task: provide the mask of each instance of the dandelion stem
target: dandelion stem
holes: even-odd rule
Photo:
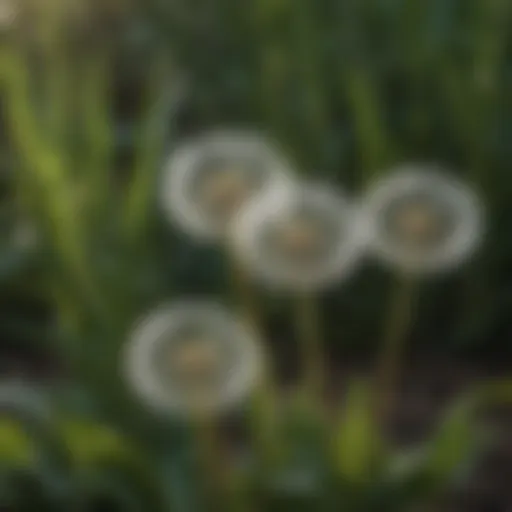
[[[324,366],[323,362],[318,303],[315,296],[306,293],[299,296],[297,300],[296,323],[297,329],[297,333],[300,339],[301,353],[304,375],[304,387],[306,392],[313,399],[322,393],[322,377]]]
[[[274,373],[271,361],[266,356],[263,370],[264,374],[261,383],[254,396],[251,406],[251,424],[259,451],[267,462],[275,460],[277,456],[277,445],[274,441],[275,408],[276,385],[274,381]],[[248,275],[238,258],[231,251],[230,256],[230,265],[232,273],[232,284],[235,298],[244,318],[249,326],[256,334],[256,339],[263,340],[262,333],[263,329],[257,304],[256,294],[252,286]],[[267,351],[262,346],[262,352],[265,357]]]
[[[212,506],[216,503],[222,502],[221,498],[226,488],[224,468],[222,462],[222,457],[219,443],[218,426],[216,420],[210,416],[202,416],[194,418],[195,437],[197,444],[200,468],[200,472],[202,479],[205,497]]]
[[[246,271],[243,265],[235,255],[230,253],[230,261],[232,284],[234,298],[237,302],[237,306],[242,312],[243,318],[251,327],[257,331],[261,331],[261,321],[257,305],[256,295]]]
[[[379,408],[381,416],[386,418],[393,413],[394,409],[397,388],[399,384],[402,359],[409,330],[411,326],[416,295],[417,284],[415,280],[405,276],[401,276],[395,285],[390,303],[390,310],[386,318],[386,324],[382,346],[382,351],[379,363],[378,374],[380,394],[381,398]]]

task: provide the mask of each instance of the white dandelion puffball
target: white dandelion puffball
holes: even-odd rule
[[[349,275],[359,260],[364,243],[363,233],[359,227],[358,208],[347,199],[329,186],[310,183],[301,183],[291,187],[279,195],[276,194],[258,198],[246,207],[233,225],[232,238],[233,247],[249,270],[264,281],[275,287],[291,290],[321,288]]]
[[[173,305],[163,306],[147,317],[137,328],[128,344],[125,361],[127,377],[133,389],[142,400],[159,412],[189,416],[218,413],[236,405],[249,394],[260,378],[263,359],[259,343],[252,331],[220,305],[212,302],[184,302]]]
[[[172,154],[164,170],[162,186],[162,200],[165,211],[187,232],[199,238],[216,239],[225,235],[231,222],[245,202],[256,194],[279,189],[290,181],[291,173],[287,164],[276,149],[260,136],[249,132],[241,132],[215,131],[195,139],[183,145]]]
[[[408,273],[425,274],[451,269],[468,258],[481,241],[483,233],[483,207],[478,197],[468,186],[438,169],[429,167],[404,166],[388,177],[381,179],[366,197],[364,210],[366,214],[369,244],[377,256],[389,264],[395,266]]]

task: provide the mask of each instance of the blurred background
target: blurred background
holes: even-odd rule
[[[305,177],[330,180],[357,197],[371,180],[404,161],[441,164],[477,188],[487,209],[488,225],[485,243],[473,260],[457,273],[424,282],[416,306],[416,319],[409,335],[403,394],[392,434],[403,442],[421,438],[446,400],[484,380],[512,374],[512,176],[509,168],[512,155],[512,3],[502,0],[0,0],[1,97],[0,110],[0,372],[4,378],[57,388],[68,408],[109,417],[124,387],[116,372],[119,349],[139,315],[160,302],[173,297],[213,295],[233,304],[226,261],[219,249],[192,242],[164,218],[156,200],[157,180],[167,156],[184,138],[215,127],[251,127],[267,133],[293,161],[298,173]],[[351,281],[328,291],[321,298],[322,325],[330,367],[329,390],[334,398],[342,391],[349,376],[368,374],[377,356],[394,276],[370,261]],[[290,319],[290,299],[260,292],[269,341],[283,387],[294,381],[298,371],[295,334]],[[512,481],[512,440],[484,472],[459,510],[506,511],[512,502],[505,480]],[[512,437],[511,412],[501,414],[498,424]]]

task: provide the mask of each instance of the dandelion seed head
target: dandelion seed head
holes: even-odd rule
[[[187,232],[202,239],[214,239],[224,236],[241,207],[255,195],[283,187],[290,181],[290,172],[287,164],[276,149],[259,135],[246,132],[230,132],[221,131],[211,133],[193,140],[177,149],[170,158],[165,169],[162,186],[162,199],[164,210]]]
[[[450,269],[470,257],[481,241],[483,233],[483,207],[477,196],[468,186],[436,168],[430,167],[405,166],[378,182],[366,197],[364,210],[366,215],[370,246],[376,254],[386,262],[399,268],[408,273],[432,273]]]
[[[183,415],[212,414],[234,406],[246,396],[258,382],[262,360],[262,356],[254,334],[219,304],[207,302],[185,302],[174,305],[163,306],[143,320],[136,329],[128,345],[125,360],[128,380],[134,390],[144,402],[158,411]]]
[[[248,268],[269,284],[279,287],[291,289],[304,288],[310,289],[325,286],[350,274],[358,260],[363,245],[358,223],[357,209],[352,203],[329,187],[311,183],[303,183],[290,186],[279,194],[258,197],[241,212],[233,227],[232,240],[234,248],[246,263]]]

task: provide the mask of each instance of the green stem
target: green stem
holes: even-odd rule
[[[318,302],[315,296],[306,293],[299,296],[297,300],[296,320],[297,332],[300,340],[301,356],[304,374],[304,389],[311,399],[317,399],[323,390],[323,377],[324,367],[320,329],[320,323],[318,307]]]
[[[197,445],[202,482],[205,498],[207,499],[208,509],[214,509],[216,503],[223,502],[223,498],[227,490],[224,467],[219,438],[218,426],[215,418],[202,416],[193,419],[193,425],[195,432],[195,438]]]
[[[264,365],[264,374],[260,385],[256,391],[251,406],[251,425],[258,448],[258,452],[263,455],[264,460],[270,463],[278,457],[278,446],[274,439],[275,435],[274,431],[276,406],[275,400],[277,386],[274,379],[274,373],[270,359],[266,356],[267,350],[262,346],[262,353],[265,358]],[[234,254],[230,253],[231,259],[230,263],[233,293],[238,305],[247,324],[255,334],[257,340],[262,340],[263,329],[257,304],[256,294],[248,276],[242,264]]]
[[[402,275],[394,288],[390,306],[390,311],[386,318],[387,325],[385,329],[378,371],[379,386],[381,399],[379,409],[382,415],[386,418],[393,413],[394,409],[397,389],[400,382],[402,361],[408,334],[412,323],[416,292],[416,280]]]

